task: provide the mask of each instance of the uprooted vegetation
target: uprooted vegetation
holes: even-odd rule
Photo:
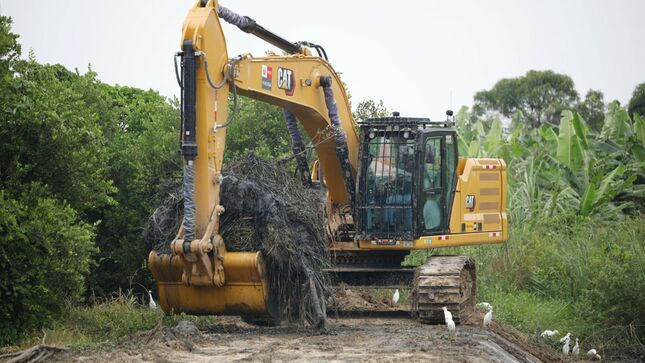
[[[326,277],[322,271],[329,263],[327,240],[325,233],[324,196],[321,192],[306,188],[288,174],[284,163],[264,160],[252,154],[226,165],[221,186],[221,204],[226,208],[221,220],[220,231],[229,252],[260,251],[265,259],[271,294],[270,301],[284,318],[304,323],[317,328],[324,328],[326,319],[325,298],[327,294]],[[157,252],[169,253],[169,242],[179,226],[183,201],[181,197],[181,184],[171,188],[162,204],[151,217],[145,233],[147,241]]]

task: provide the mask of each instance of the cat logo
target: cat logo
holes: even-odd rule
[[[278,68],[278,88],[284,89],[287,96],[292,96],[295,88],[295,75],[293,71],[289,69],[283,68]]]

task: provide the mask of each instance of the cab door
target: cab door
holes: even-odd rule
[[[417,222],[419,235],[431,235],[447,233],[449,224],[450,207],[454,193],[455,176],[457,159],[456,143],[454,132],[441,130],[437,131],[431,130],[422,133],[420,140],[420,163],[418,184]]]

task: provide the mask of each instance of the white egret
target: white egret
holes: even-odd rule
[[[564,340],[564,344],[562,348],[562,352],[564,355],[568,355],[570,350],[569,345],[570,340],[567,336],[567,339]]]
[[[492,319],[493,311],[492,306],[485,315],[483,321],[483,327],[485,328],[489,327],[492,321]]]
[[[156,309],[157,307],[157,306],[152,296],[151,291],[152,290],[148,290],[149,296],[149,308],[152,309]]]
[[[575,355],[579,355],[579,343],[578,338],[576,338],[576,342],[572,350],[572,353]]]
[[[587,356],[590,358],[594,359],[601,360],[601,356],[598,354],[597,353],[596,349],[591,348],[587,353]]]
[[[447,310],[447,307],[443,307],[445,322],[447,327],[449,331],[454,331],[456,327],[454,322],[452,318],[452,314]]]
[[[543,338],[550,337],[554,336],[555,335],[559,334],[559,331],[557,330],[546,330],[542,332],[541,335]]]
[[[396,289],[393,295],[392,300],[393,304],[397,304],[399,300],[400,296],[399,291],[400,290]]]

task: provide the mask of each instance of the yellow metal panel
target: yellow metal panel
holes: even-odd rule
[[[389,245],[380,245],[373,241],[361,241],[358,246],[363,249],[374,250],[413,250],[439,248],[456,247],[460,246],[504,243],[503,232],[501,231],[484,232],[451,234],[449,235],[425,236],[413,241],[396,241]]]
[[[500,174],[497,172],[480,172],[479,178],[483,181],[496,181],[500,179]]]
[[[496,231],[503,231],[505,241],[507,237],[506,204],[506,165],[502,159],[466,159],[460,158],[457,171],[458,175],[455,196],[450,217],[450,233],[474,233]],[[475,204],[473,209],[467,209],[465,204],[467,196],[474,196]],[[482,231],[478,230],[481,222]]]
[[[500,194],[499,188],[481,188],[480,191],[480,195],[483,196],[488,195],[492,195],[496,196]],[[482,181],[483,183],[483,181],[480,177],[480,181]]]
[[[268,295],[269,289],[262,258],[260,252],[227,252],[223,263],[226,276],[226,283],[223,287],[205,286],[190,286],[182,283],[183,263],[179,257],[165,254],[158,254],[153,251],[149,256],[149,264],[158,287],[159,302],[165,313],[179,313],[183,312],[198,315],[209,315],[213,314],[228,315],[244,315],[265,316],[269,315]]]
[[[487,213],[488,214],[483,214],[484,223],[489,224],[499,224],[501,219],[500,215],[499,214]]]
[[[496,210],[499,211],[499,202],[482,202],[481,204],[480,202],[479,209],[482,211]],[[484,218],[486,218],[486,215],[488,214],[485,214]]]
[[[359,145],[355,122],[352,117],[350,105],[341,80],[330,64],[318,57],[298,55],[260,57],[256,58],[247,55],[239,62],[235,80],[240,94],[285,108],[292,112],[302,124],[316,150],[328,188],[328,197],[332,203],[339,204],[348,202],[340,164],[336,154],[336,145],[328,129],[330,123],[322,89],[319,85],[320,76],[332,76],[332,85],[342,128],[346,135],[350,163],[354,176],[356,175]],[[292,93],[277,86],[278,69],[285,69],[290,71],[294,80]],[[263,87],[262,78],[262,67],[270,68],[273,76],[269,82],[271,87]]]

